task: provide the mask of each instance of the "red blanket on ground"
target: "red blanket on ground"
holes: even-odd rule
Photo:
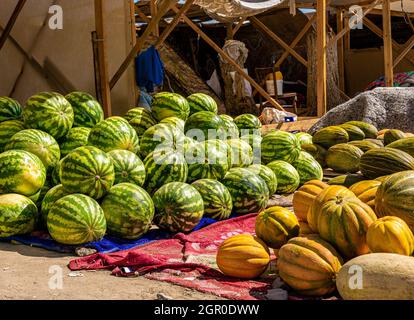
[[[70,270],[95,269],[106,269],[113,270],[112,274],[119,276],[144,275],[148,278],[165,281],[196,289],[200,291],[231,299],[262,299],[269,288],[273,279],[265,274],[261,279],[248,281],[226,277],[217,269],[216,258],[217,249],[224,240],[236,234],[250,233],[254,235],[256,214],[250,214],[228,220],[222,221],[187,235],[180,233],[171,239],[158,241],[132,249],[109,254],[103,254],[99,253],[71,261],[69,265]]]

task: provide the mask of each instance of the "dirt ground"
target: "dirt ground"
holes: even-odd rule
[[[58,299],[71,300],[75,299],[88,300],[106,299],[113,300],[131,300],[156,299],[161,294],[175,299],[194,300],[219,299],[218,297],[167,283],[147,279],[143,277],[125,278],[111,276],[109,271],[86,271],[71,273],[67,266],[68,262],[75,257],[23,245],[0,243],[0,300],[9,299],[51,300]],[[62,284],[61,288],[51,289],[50,284],[54,287],[58,287]],[[57,277],[60,273],[63,277]]]

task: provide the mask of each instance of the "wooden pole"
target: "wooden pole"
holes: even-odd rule
[[[158,14],[158,9],[157,5],[156,0],[151,0],[150,3],[150,5],[151,19],[155,18]],[[156,21],[154,28],[154,34],[157,38],[159,35],[159,21],[160,20]]]
[[[394,61],[393,65],[394,69],[401,61],[410,51],[414,46],[414,36],[413,36],[406,42],[405,47],[397,57]]]
[[[253,16],[254,17],[250,17],[250,20],[254,26],[262,31],[279,44],[286,50],[291,54],[300,62],[304,65],[307,66],[307,61],[295,51],[278,36],[274,33],[265,25],[257,18]]]
[[[233,23],[231,22],[229,23],[227,23],[226,28],[226,40],[233,40]]]
[[[116,72],[112,78],[110,82],[110,88],[112,89],[116,84],[130,64],[141,50],[145,42],[152,32],[160,20],[169,9],[173,2],[173,0],[165,0],[158,6],[158,13],[156,17],[153,17],[145,30],[143,34],[137,41],[137,42],[123,62]]]
[[[131,41],[130,43],[131,47],[134,47],[137,41],[136,21],[135,18],[136,9],[138,9],[138,8],[135,4],[135,0],[129,0],[130,5],[129,9],[130,17],[130,21],[129,21],[131,33]],[[137,84],[136,85],[135,74],[132,80],[133,82],[133,90],[134,100],[133,105],[135,106],[137,103],[139,95],[139,92]]]
[[[12,29],[18,17],[26,2],[26,0],[19,0],[4,30],[1,35],[0,40],[0,50],[2,49],[6,41],[9,36]]]
[[[182,17],[191,7],[195,0],[187,0],[183,6],[180,9],[178,13],[169,24],[167,28],[165,28],[163,32],[156,42],[155,47],[158,48],[162,45],[167,38],[177,25]]]
[[[317,49],[316,47],[317,56],[317,116],[322,117],[326,113],[327,109],[327,97],[326,93],[327,79],[327,71],[326,32],[327,12],[327,8],[326,4],[327,0],[318,0],[316,12],[317,16]]]
[[[242,77],[246,79],[262,96],[272,104],[272,106],[279,110],[284,111],[283,107],[265,91],[262,87],[241,68],[233,59],[216,44],[212,40],[195,24],[187,16],[183,16],[184,21],[208,44],[217,52],[221,55],[221,57],[230,63]],[[178,8],[174,5],[171,9],[177,13],[179,12]]]
[[[390,0],[383,0],[382,9],[383,7],[383,33],[384,35],[383,39],[384,43],[384,62],[385,78],[385,82],[387,87],[393,87],[393,63],[392,40],[391,22],[390,5]]]
[[[337,46],[338,63],[339,83],[339,87],[341,91],[345,91],[345,76],[344,55],[344,38],[340,38],[338,41]],[[337,33],[341,32],[342,31],[344,27],[343,10],[341,9],[337,9],[336,11],[337,23]]]
[[[300,42],[303,37],[308,31],[316,19],[316,15],[313,15],[309,20],[305,26],[296,37],[292,42],[290,45],[290,48],[294,49],[299,42]],[[289,55],[289,51],[285,51],[276,63],[275,66],[276,67],[280,67],[280,66]]]
[[[106,34],[105,29],[105,9],[103,4],[103,0],[95,0],[95,24],[97,40],[98,59],[99,69],[100,78],[99,89],[102,99],[101,103],[103,107],[104,111],[105,117],[110,117],[112,114],[111,99],[109,83],[109,79],[107,62],[107,58],[105,44],[105,38]]]
[[[134,10],[138,15],[145,23],[149,23],[150,21],[150,20],[141,10],[138,6],[134,4]]]

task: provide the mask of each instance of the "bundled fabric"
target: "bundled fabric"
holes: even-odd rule
[[[147,92],[154,92],[155,86],[159,86],[163,83],[164,75],[164,67],[162,61],[158,52],[154,46],[150,46],[148,49],[138,55],[135,60],[136,78],[137,86],[146,88]]]
[[[414,71],[410,71],[412,72],[408,72],[396,73],[394,76],[394,87],[414,87]],[[378,79],[372,82],[367,86],[366,91],[374,89],[378,87],[386,87],[385,79],[384,75]]]

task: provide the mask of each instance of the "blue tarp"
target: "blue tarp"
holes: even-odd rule
[[[135,62],[136,80],[138,87],[145,87],[148,93],[154,92],[154,87],[162,84],[164,79],[164,67],[161,59],[158,52],[154,46],[151,46],[145,51],[140,54],[136,57]]]

